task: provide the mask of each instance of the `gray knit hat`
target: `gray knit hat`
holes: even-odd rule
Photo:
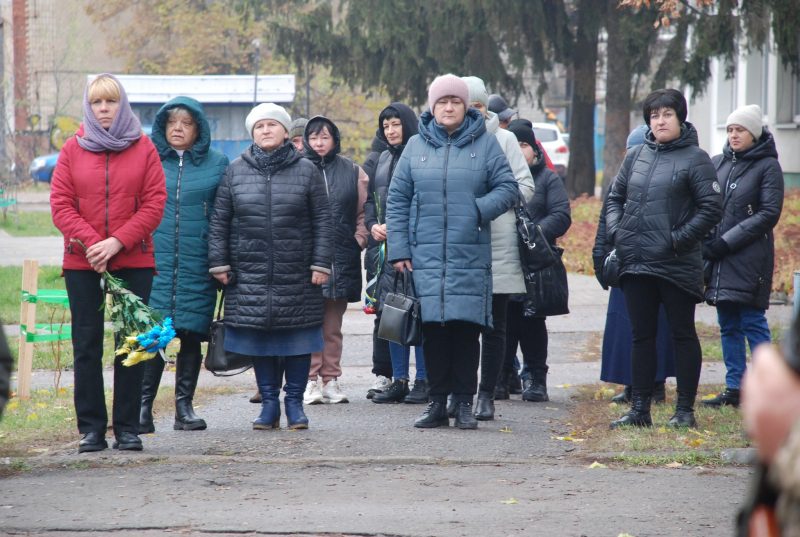
[[[472,102],[481,102],[486,107],[488,107],[489,96],[483,80],[474,76],[466,76],[461,79],[466,82],[469,90],[469,104]]]
[[[763,115],[761,109],[757,104],[743,106],[737,109],[728,116],[726,123],[726,128],[731,125],[739,125],[743,127],[752,134],[757,143],[763,131]]]
[[[303,136],[308,119],[301,117],[296,119],[291,123],[291,127],[289,130],[289,138],[291,139],[297,136]]]
[[[290,130],[292,122],[291,118],[284,108],[273,103],[262,103],[253,108],[247,116],[245,122],[246,129],[251,138],[253,134],[253,128],[258,121],[265,119],[271,119],[280,123],[288,133]]]

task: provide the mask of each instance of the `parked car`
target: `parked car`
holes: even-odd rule
[[[555,170],[562,178],[566,178],[570,152],[569,147],[565,140],[563,135],[556,125],[548,123],[533,123],[533,128],[536,138],[542,145],[553,163]]]
[[[54,153],[34,158],[29,167],[29,171],[31,176],[35,182],[50,182],[60,153]]]

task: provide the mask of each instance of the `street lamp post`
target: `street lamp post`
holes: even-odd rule
[[[256,38],[251,42],[255,48],[254,69],[254,79],[253,102],[253,107],[257,106],[258,86],[258,75],[259,71],[260,51],[260,47],[261,43],[260,39]]]

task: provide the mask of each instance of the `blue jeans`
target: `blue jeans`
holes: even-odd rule
[[[721,332],[721,341],[724,361],[726,368],[726,387],[733,389],[739,389],[742,378],[746,368],[746,357],[745,338],[749,345],[751,353],[757,345],[771,341],[771,335],[765,315],[765,310],[738,304],[728,303],[719,303],[717,306],[718,320]]]
[[[389,342],[389,349],[392,366],[392,374],[394,379],[398,379],[409,380],[410,348],[393,342]],[[415,357],[416,371],[415,380],[422,380],[427,379],[427,374],[424,357],[423,346],[414,346],[415,352]]]

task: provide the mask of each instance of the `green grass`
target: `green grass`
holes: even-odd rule
[[[4,324],[19,324],[21,298],[22,267],[0,267],[0,317]],[[65,289],[64,281],[61,275],[61,268],[56,266],[40,266],[38,277],[38,289]],[[65,309],[45,304],[37,305],[37,322],[50,322],[51,315],[55,310],[60,319],[60,313]],[[70,321],[70,315],[67,309],[66,320]]]
[[[720,330],[718,324],[709,324],[697,322],[696,328],[701,347],[703,362],[722,361],[722,349],[720,335]],[[779,345],[783,338],[784,332],[784,328],[778,325],[770,327],[772,342]],[[749,346],[748,349],[748,356],[749,354]]]
[[[14,211],[9,211],[7,217],[4,219],[0,216],[0,229],[16,237],[60,236],[60,231],[53,225],[51,215],[49,211],[34,211],[28,212]]]
[[[60,363],[61,370],[73,369],[74,361],[72,349],[72,344],[70,340],[60,341],[60,356],[59,351],[58,342],[46,342],[34,344],[33,363],[32,368],[35,370],[50,370],[55,371]],[[113,364],[114,352],[114,342],[112,330],[106,330],[104,338],[103,361],[103,367],[111,367]],[[18,359],[18,353],[19,337],[8,337],[8,343],[15,361]]]
[[[717,392],[722,386],[701,386],[695,409],[698,428],[674,430],[665,426],[674,412],[675,390],[669,386],[667,404],[653,404],[651,410],[654,426],[650,428],[626,428],[610,430],[608,424],[628,411],[629,406],[610,403],[609,398],[615,392],[604,384],[581,386],[573,396],[569,425],[571,430],[568,436],[583,440],[580,444],[581,450],[589,454],[606,454],[610,460],[630,465],[656,466],[675,462],[687,465],[726,465],[720,454],[726,449],[749,447],[751,443],[745,434],[740,411],[732,407],[712,408],[703,407],[699,401],[704,394]]]

